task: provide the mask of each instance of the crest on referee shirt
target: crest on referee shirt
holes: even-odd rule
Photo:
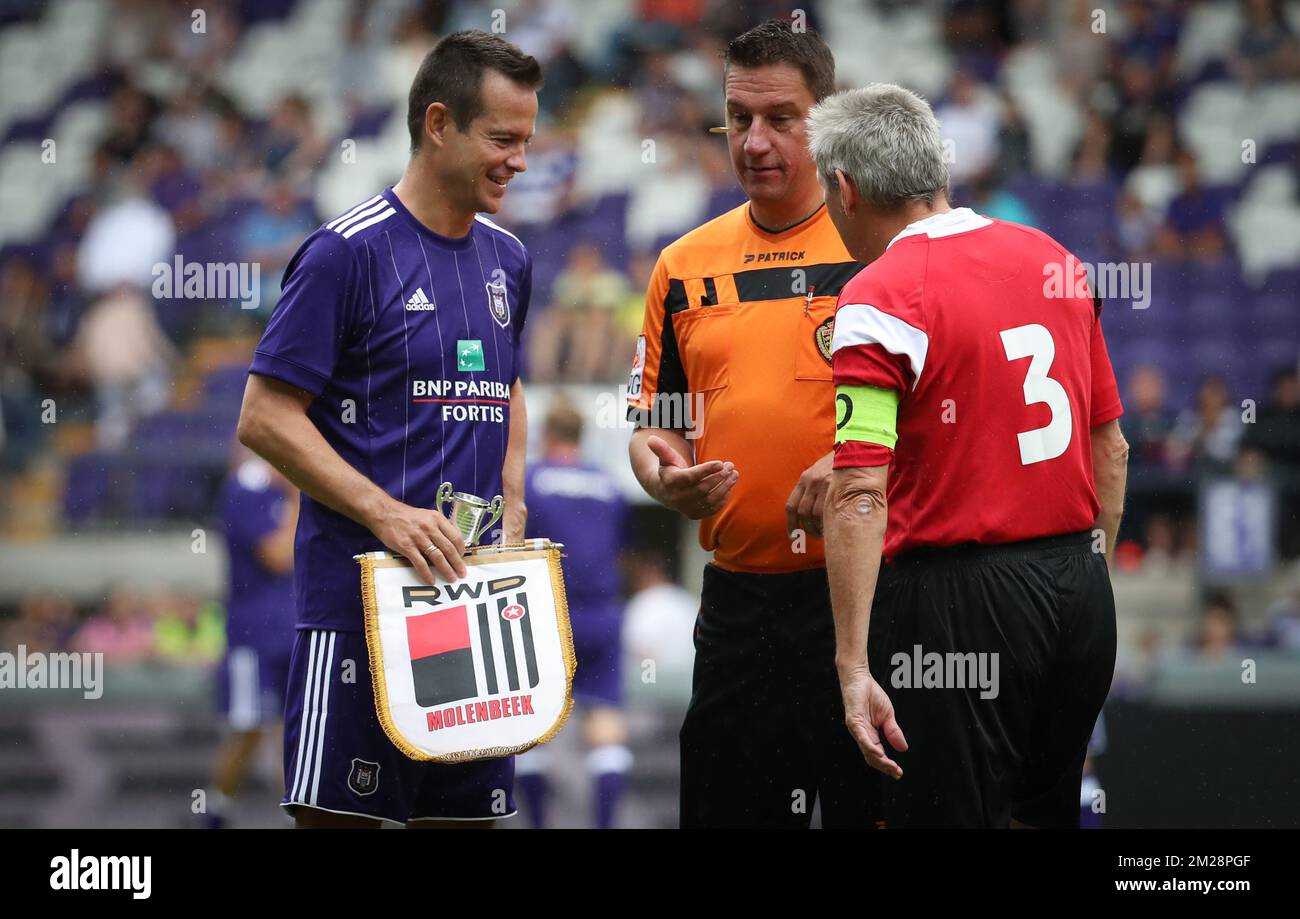
[[[367,643],[378,718],[388,738],[406,755],[415,760],[454,763],[518,754],[556,736],[572,709],[571,687],[576,666],[558,545],[536,538],[518,546],[475,548],[466,556],[467,577],[451,583],[424,584],[405,560],[382,551],[359,556]]]
[[[488,303],[491,314],[498,324],[504,328],[509,326],[510,318],[509,306],[507,298],[507,291],[504,282],[490,282],[484,285],[488,296]]]
[[[819,351],[829,365],[832,361],[832,347],[834,316],[828,318],[817,327],[814,334],[816,344]]]

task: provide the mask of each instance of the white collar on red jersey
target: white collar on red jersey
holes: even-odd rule
[[[886,249],[902,238],[923,233],[933,239],[961,233],[989,225],[992,220],[976,213],[968,207],[961,207],[950,211],[933,215],[911,223],[893,238]]]

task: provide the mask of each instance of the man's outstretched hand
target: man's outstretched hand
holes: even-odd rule
[[[712,461],[693,465],[667,442],[658,436],[651,436],[646,444],[659,460],[657,499],[664,505],[681,513],[690,519],[697,520],[712,515],[721,509],[740,474],[732,462]]]

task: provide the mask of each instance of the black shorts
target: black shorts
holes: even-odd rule
[[[1111,684],[1116,652],[1115,608],[1104,557],[1093,552],[1088,534],[1080,533],[996,546],[967,546],[919,552],[883,568],[870,623],[869,654],[872,674],[889,695],[909,750],[890,754],[903,770],[902,778],[881,783],[885,826],[1006,827],[1012,819],[1036,827],[1078,827],[1081,775],[1088,741]]]
[[[825,570],[765,575],[729,572],[710,563],[705,567],[701,607],[695,631],[695,657],[692,699],[681,730],[681,826],[686,827],[767,827],[807,828],[818,800],[823,827],[872,828],[878,811],[879,775],[869,768],[846,727],[834,661],[834,629]]]

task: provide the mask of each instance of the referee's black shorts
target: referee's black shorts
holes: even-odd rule
[[[994,546],[973,545],[915,552],[882,569],[870,626],[869,655],[872,674],[889,696],[910,750],[891,754],[903,771],[902,779],[882,781],[883,818],[886,826],[1006,827],[1013,819],[1034,827],[1078,827],[1081,777],[1088,741],[1111,684],[1116,650],[1114,599],[1104,557],[1093,552],[1089,534],[1080,533]],[[942,660],[942,678],[934,668]]]
[[[815,801],[820,803],[821,824],[826,827],[874,828],[881,777],[870,768],[846,728],[834,660],[834,628],[825,569],[783,574],[738,574],[710,564],[705,567],[701,607],[695,631],[695,658],[692,698],[681,731],[681,826],[686,827],[741,827],[804,828],[809,825]]]

